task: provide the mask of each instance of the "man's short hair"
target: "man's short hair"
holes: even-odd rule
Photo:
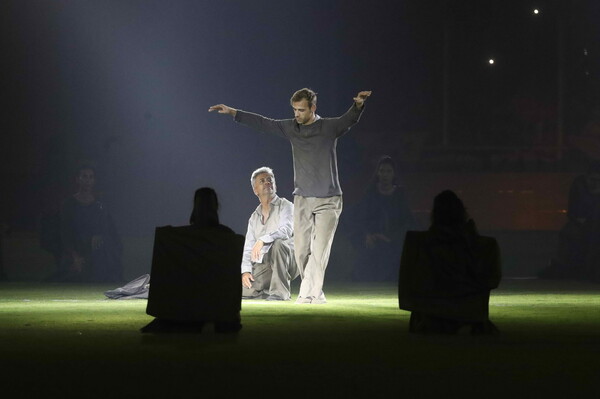
[[[81,163],[76,166],[75,173],[75,177],[78,178],[83,170],[91,170],[94,174],[95,177],[97,175],[96,171],[96,167],[90,162],[86,162],[88,163]]]
[[[307,100],[310,109],[311,107],[317,103],[317,93],[316,93],[312,90],[308,88],[304,88],[295,92],[291,98],[290,101],[291,104],[302,101],[303,100]]]
[[[274,174],[272,169],[268,167],[264,166],[257,169],[252,173],[251,178],[251,185],[254,190],[254,187],[256,178],[259,174],[266,173],[267,173],[271,176],[274,181],[275,179]]]

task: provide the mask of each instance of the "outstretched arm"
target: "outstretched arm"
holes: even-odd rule
[[[360,109],[363,107],[364,103],[369,96],[370,96],[372,92],[370,91],[361,91],[353,99],[355,102],[357,108]]]
[[[331,118],[336,120],[333,122],[335,123],[337,132],[335,137],[340,137],[348,132],[352,126],[358,122],[362,113],[364,108],[364,104],[367,98],[371,95],[372,91],[360,91],[353,99],[354,103],[345,114],[337,118]]]
[[[220,104],[212,106],[207,110],[210,112],[216,111],[219,113],[224,114],[228,114],[235,118],[237,111],[237,110],[233,108],[227,106],[223,104]]]

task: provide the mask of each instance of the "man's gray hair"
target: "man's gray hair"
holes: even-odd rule
[[[264,166],[257,169],[252,173],[251,178],[251,185],[253,189],[254,187],[256,178],[259,174],[266,173],[270,174],[273,180],[275,180],[275,177],[272,169],[268,167]]]

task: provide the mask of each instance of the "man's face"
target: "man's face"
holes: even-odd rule
[[[77,183],[83,188],[90,189],[94,187],[95,181],[95,175],[93,170],[89,169],[82,169],[79,173],[77,180]]]
[[[389,164],[385,164],[380,165],[379,170],[378,168],[377,174],[379,182],[385,185],[392,184],[394,180],[394,171],[393,167]]]
[[[276,185],[274,177],[270,174],[266,172],[258,174],[255,179],[254,188],[254,193],[258,196],[264,195],[273,196],[276,191]]]
[[[301,124],[305,124],[312,121],[314,117],[316,109],[316,105],[314,104],[310,108],[306,99],[297,102],[293,102],[292,107],[294,111],[294,116],[297,123]]]

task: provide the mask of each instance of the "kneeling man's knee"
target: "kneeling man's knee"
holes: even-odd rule
[[[290,248],[288,242],[280,239],[278,239],[274,241],[272,245],[271,250],[278,251],[289,251]]]

